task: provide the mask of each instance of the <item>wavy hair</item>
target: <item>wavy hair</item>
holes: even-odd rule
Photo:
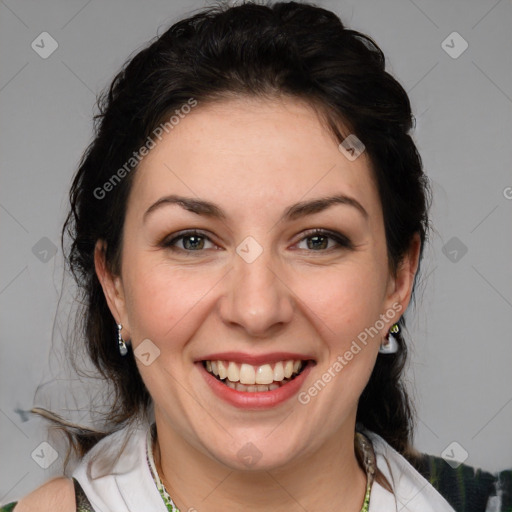
[[[422,250],[428,233],[429,190],[419,153],[409,133],[414,125],[409,98],[401,85],[385,69],[385,57],[375,42],[368,36],[346,27],[335,13],[307,3],[281,2],[265,5],[249,2],[233,7],[219,5],[205,9],[176,23],[127,62],[98,101],[99,113],[95,118],[95,136],[82,158],[70,190],[70,210],[62,231],[62,243],[68,265],[77,283],[83,308],[78,321],[90,357],[100,375],[110,383],[114,392],[111,400],[108,427],[103,431],[66,428],[78,454],[83,455],[100,439],[150,411],[151,398],[139,374],[131,348],[127,357],[121,357],[115,342],[116,326],[95,271],[94,251],[97,240],[106,241],[105,260],[113,275],[119,273],[121,261],[121,239],[127,201],[136,167],[109,192],[108,200],[99,199],[97,192],[145,142],[159,124],[193,97],[199,104],[243,95],[272,98],[284,95],[310,103],[322,117],[326,126],[340,142],[352,132],[366,145],[382,206],[390,270],[395,273],[415,235],[420,235]],[[403,382],[403,372],[407,357],[407,346],[401,333],[398,337],[399,351],[394,355],[379,356],[370,379],[359,400],[357,422],[382,437],[401,454],[412,456],[413,409]],[[67,238],[71,241],[67,250],[64,245]]]

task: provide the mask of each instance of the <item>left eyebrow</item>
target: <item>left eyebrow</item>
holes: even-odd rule
[[[338,204],[351,206],[356,209],[366,219],[370,216],[359,201],[352,197],[342,194],[335,195],[297,203],[287,208],[281,217],[281,221],[289,221],[321,212],[334,205]],[[177,204],[186,210],[196,214],[215,218],[224,219],[227,217],[223,209],[214,203],[205,200],[175,195],[169,195],[159,199],[147,209],[143,216],[144,222],[150,213],[166,205]]]
[[[342,194],[297,203],[288,208],[283,215],[281,220],[295,220],[298,218],[318,213],[336,204],[348,205],[355,208],[362,214],[365,219],[369,217],[368,213],[359,201],[352,197]]]

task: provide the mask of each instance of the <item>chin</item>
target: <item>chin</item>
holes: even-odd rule
[[[219,443],[216,445],[225,449],[215,451],[209,450],[212,457],[217,461],[234,471],[268,471],[283,468],[295,460],[298,454],[304,451],[294,443],[290,442],[291,440],[288,435],[286,440],[280,439],[269,439],[267,431],[260,436],[255,436],[253,431],[252,441],[234,437],[231,441],[223,444]]]

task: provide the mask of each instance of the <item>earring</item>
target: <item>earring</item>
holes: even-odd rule
[[[122,326],[121,324],[117,324],[118,334],[118,346],[121,356],[125,356],[126,355],[128,351],[127,346],[121,335]]]
[[[379,349],[379,354],[392,354],[397,352],[399,348],[397,340],[394,335],[400,333],[400,328],[397,322],[390,329],[387,336],[383,340]]]

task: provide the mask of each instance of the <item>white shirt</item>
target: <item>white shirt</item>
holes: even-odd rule
[[[72,476],[77,479],[96,512],[168,512],[154,481],[147,460],[147,436],[149,424],[140,425],[130,428],[125,428],[108,436],[99,442],[88,452],[75,469]],[[406,460],[378,435],[365,430],[365,433],[372,442],[378,466],[393,487],[394,495],[390,493],[375,481],[372,486],[369,512],[456,512],[427,480],[414,469]]]
[[[456,512],[446,500],[420,473],[413,468],[411,464],[382,438],[375,433],[365,430],[365,434],[372,442],[376,457],[377,465],[394,489],[394,496],[376,482],[373,483],[371,492],[369,512],[397,511],[402,512]]]

